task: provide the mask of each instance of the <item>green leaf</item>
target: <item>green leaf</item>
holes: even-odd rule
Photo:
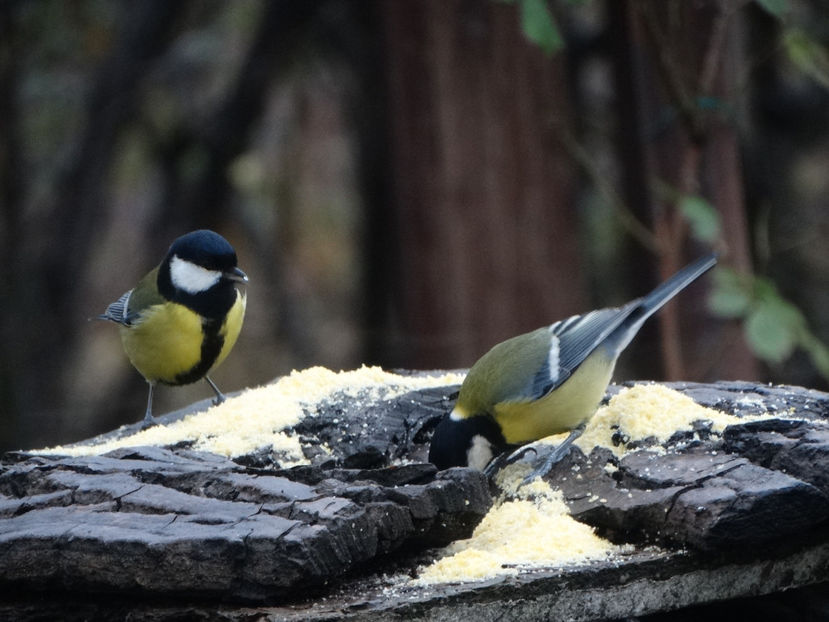
[[[780,298],[777,288],[774,282],[767,278],[757,276],[753,276],[751,284],[753,297],[758,300],[771,300],[776,298]]]
[[[747,314],[750,307],[750,300],[743,289],[733,288],[718,288],[711,292],[708,301],[708,307],[712,312],[720,317],[727,318],[738,318],[743,317]]]
[[[714,207],[706,200],[700,196],[692,195],[685,195],[680,200],[678,206],[685,219],[687,220],[691,228],[693,236],[697,239],[703,242],[712,242],[716,241],[720,234],[721,229],[720,216]]]
[[[751,292],[751,286],[747,279],[732,269],[720,265],[713,272],[713,288],[707,304],[713,313],[721,317],[730,318],[740,318],[746,316],[750,309],[753,299]]]
[[[545,0],[521,0],[520,7],[522,29],[526,37],[541,48],[548,56],[561,49],[564,43],[559,30]]]
[[[801,71],[825,88],[829,89],[829,53],[826,48],[812,38],[806,33],[799,29],[793,28],[787,28],[783,35],[783,41],[784,47],[791,62]]]
[[[798,309],[778,296],[761,301],[749,315],[744,328],[748,342],[757,356],[772,363],[778,363],[790,356],[796,345],[799,345],[805,325],[805,320]]]
[[[768,13],[775,17],[782,19],[789,11],[790,7],[788,0],[756,0],[757,4]]]
[[[749,315],[744,327],[746,338],[753,352],[762,359],[774,363],[779,363],[792,353],[796,342],[790,332],[776,323],[774,318],[765,307],[761,307]]]
[[[829,348],[812,333],[804,316],[800,310],[781,296],[774,282],[766,278],[741,274],[729,268],[721,266],[713,270],[713,289],[708,301],[709,308],[720,317],[733,318],[745,318],[743,328],[748,344],[756,356],[768,362],[777,364],[790,356],[796,347],[801,347],[808,353],[814,366],[823,377],[829,380]]]

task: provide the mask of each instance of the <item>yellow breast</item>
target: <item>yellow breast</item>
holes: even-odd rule
[[[237,291],[237,299],[235,303],[228,313],[220,332],[224,339],[224,343],[221,352],[210,369],[214,369],[222,362],[223,362],[235,344],[242,328],[246,307],[246,295]]]
[[[552,435],[572,430],[595,413],[600,402],[604,395],[613,371],[613,362],[609,362],[603,351],[599,349],[591,354],[561,386],[539,399],[527,402],[502,402],[494,406],[494,416],[498,422],[507,443],[514,444],[537,440]]]
[[[188,372],[201,362],[204,334],[201,316],[182,305],[166,302],[145,309],[140,320],[129,326],[121,326],[120,333],[124,349],[134,367],[151,383],[160,382],[167,384],[180,384],[177,377]],[[219,335],[225,340],[216,359],[205,372],[205,374],[222,362],[227,356],[238,338],[244,318],[246,297],[237,291],[237,299],[219,330]]]

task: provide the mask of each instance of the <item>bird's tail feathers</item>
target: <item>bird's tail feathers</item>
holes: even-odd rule
[[[646,320],[682,290],[714,266],[717,262],[717,255],[712,253],[697,260],[682,269],[662,283],[647,295],[629,304],[635,306],[630,314],[615,332],[616,338],[611,340],[617,355],[628,345]]]
[[[711,253],[686,266],[658,286],[651,292],[642,298],[640,304],[640,312],[644,317],[648,317],[660,308],[678,293],[714,266],[717,262],[717,254]]]

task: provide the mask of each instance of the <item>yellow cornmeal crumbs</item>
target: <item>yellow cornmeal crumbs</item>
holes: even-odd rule
[[[633,442],[652,437],[663,443],[676,432],[692,430],[694,422],[701,420],[713,421],[712,431],[719,434],[729,425],[762,418],[768,415],[738,417],[697,404],[693,399],[680,392],[658,384],[637,384],[631,387],[624,388],[604,406],[600,407],[588,423],[583,434],[574,442],[588,455],[595,446],[609,447],[618,457],[626,453],[625,446],[615,446],[610,438],[618,431]]]
[[[445,556],[420,570],[418,578],[412,582],[417,585],[429,585],[439,583],[476,581],[503,575],[516,574],[520,569],[569,565],[607,558],[619,548],[595,534],[592,528],[573,519],[569,514],[560,491],[551,489],[548,483],[539,479],[519,488],[520,483],[528,472],[528,465],[514,464],[500,471],[495,478],[500,488],[518,496],[508,501],[506,496],[499,499],[476,528],[469,539],[454,542],[444,549]]]
[[[271,445],[285,459],[280,461],[286,466],[306,463],[298,439],[285,433],[286,429],[298,423],[305,415],[307,409],[336,393],[343,393],[352,398],[370,402],[393,397],[416,389],[457,384],[463,382],[464,374],[451,373],[438,376],[404,376],[387,372],[378,367],[363,366],[358,370],[335,372],[320,366],[294,372],[272,384],[248,390],[202,412],[194,413],[168,425],[157,425],[126,437],[91,446],[56,447],[42,450],[36,453],[67,455],[85,455],[102,454],[121,447],[145,445],[169,445],[184,441],[194,441],[194,449],[234,457]]]
[[[622,549],[595,535],[591,527],[575,521],[569,514],[560,491],[551,489],[547,482],[538,478],[525,485],[520,485],[531,466],[517,462],[496,474],[496,482],[505,495],[491,509],[469,539],[455,542],[445,549],[445,556],[422,570],[414,583],[424,585],[437,583],[474,581],[504,575],[516,574],[521,567],[539,567],[568,565],[606,558]],[[712,431],[719,434],[728,425],[769,416],[737,417],[699,405],[686,395],[658,384],[639,384],[622,390],[605,406],[600,408],[588,423],[584,432],[575,442],[587,454],[597,445],[608,447],[618,456],[625,454],[625,448],[614,446],[611,438],[617,430],[634,441],[652,437],[664,442],[678,430],[691,430],[694,422],[700,420],[712,420]],[[565,433],[545,438],[544,443],[559,444],[569,435]]]

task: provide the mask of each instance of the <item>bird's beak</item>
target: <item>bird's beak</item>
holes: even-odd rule
[[[234,268],[223,273],[223,277],[229,280],[240,282],[247,283],[249,279],[245,273],[238,267],[234,267]]]

